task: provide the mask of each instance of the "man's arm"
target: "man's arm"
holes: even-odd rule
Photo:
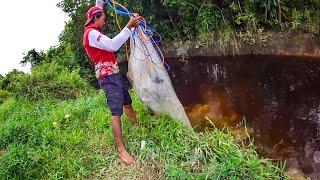
[[[94,6],[102,8],[103,10],[104,0],[96,0],[96,5]]]
[[[127,41],[131,34],[131,32],[126,26],[119,34],[112,39],[111,39],[105,35],[101,34],[99,31],[95,30],[94,29],[89,32],[89,44],[92,48],[93,47],[104,50],[113,52],[118,51],[121,46]]]

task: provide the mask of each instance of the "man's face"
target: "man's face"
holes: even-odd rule
[[[95,23],[98,27],[102,28],[105,24],[106,22],[106,14],[105,16],[104,12],[100,18],[96,19]]]

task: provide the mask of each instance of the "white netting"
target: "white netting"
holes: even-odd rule
[[[158,113],[170,115],[172,117],[180,120],[189,127],[191,127],[189,120],[186,114],[182,105],[177,97],[175,92],[172,86],[170,78],[166,70],[163,60],[159,55],[150,38],[143,33],[140,25],[134,32],[130,39],[130,44],[131,52],[129,61],[128,72],[128,76],[133,86],[141,100],[151,109],[155,112]]]

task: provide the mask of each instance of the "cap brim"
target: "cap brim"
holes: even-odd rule
[[[88,19],[87,20],[85,23],[85,27],[89,25],[92,19],[92,18]]]

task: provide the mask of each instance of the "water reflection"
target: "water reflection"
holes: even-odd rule
[[[202,103],[196,104],[192,104],[185,107],[187,115],[191,120],[193,126],[199,126],[198,129],[203,130],[204,127],[212,127],[213,125],[217,127],[221,127],[225,126],[230,127],[234,127],[241,122],[242,118],[239,113],[235,112],[234,108],[229,97],[225,91],[217,89],[214,89],[209,86],[205,84],[201,84],[199,88],[200,93],[201,97],[200,102]]]

